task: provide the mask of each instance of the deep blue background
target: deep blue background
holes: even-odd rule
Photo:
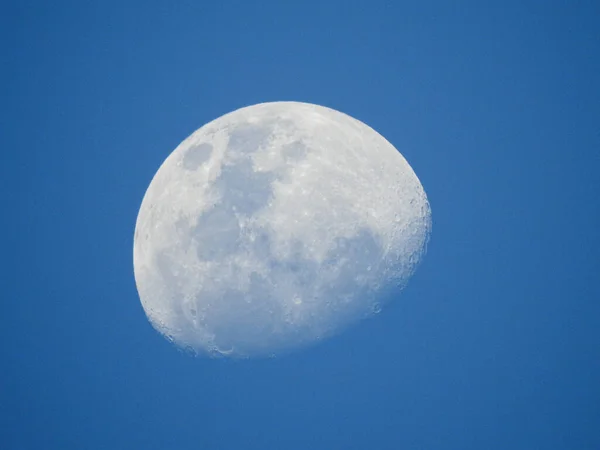
[[[600,4],[596,1],[409,2],[393,1],[197,1],[3,2],[0,12],[2,255],[0,337],[0,449],[591,449],[600,449],[600,52]],[[196,359],[176,350],[151,328],[138,301],[132,269],[133,229],[142,197],[155,171],[170,152],[197,127],[239,107],[275,99],[313,102],[343,111],[373,126],[403,153],[423,183],[433,208],[433,231],[428,254],[405,292],[378,316],[317,347],[272,360],[236,361]]]

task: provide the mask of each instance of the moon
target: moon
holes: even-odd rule
[[[134,235],[134,275],[142,306],[153,327],[176,345],[200,355],[240,357],[270,356],[284,353],[333,336],[355,322],[379,312],[384,304],[405,286],[425,252],[431,228],[431,211],[424,189],[411,167],[395,147],[369,126],[341,112],[318,105],[295,102],[269,102],[241,108],[204,125],[185,140],[166,158],[150,183],[139,210]]]

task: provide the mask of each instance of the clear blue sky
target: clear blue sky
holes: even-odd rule
[[[3,2],[0,13],[0,121],[3,258],[0,329],[0,449],[291,449],[478,449],[600,449],[600,39],[600,4],[596,1],[409,2],[405,1],[308,1],[111,1]],[[195,359],[176,350],[150,327],[137,297],[132,268],[133,231],[142,196],[159,165],[178,143],[201,125],[240,106],[275,100],[307,101],[338,109],[371,125],[401,150],[424,184],[432,206],[433,231],[428,254],[405,292],[378,316],[317,347],[272,360],[236,361]]]

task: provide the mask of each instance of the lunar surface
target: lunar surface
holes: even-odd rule
[[[139,295],[148,319],[157,330],[174,343],[201,355],[241,357],[268,356],[292,350],[334,335],[351,324],[379,312],[382,306],[405,285],[424,254],[431,227],[430,207],[422,185],[405,159],[388,141],[364,123],[329,108],[298,102],[272,102],[242,108],[206,124],[181,143],[162,164],[145,193],[136,223],[134,242],[134,272]]]

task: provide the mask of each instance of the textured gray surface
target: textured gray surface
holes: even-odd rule
[[[276,102],[242,108],[205,125],[186,140],[163,162],[146,193],[137,220],[134,247],[134,265],[137,286],[144,309],[155,328],[179,345],[205,354],[241,356],[267,355],[304,345],[338,332],[348,324],[379,311],[387,288],[404,285],[422,256],[430,229],[430,208],[418,178],[398,151],[374,130],[347,115],[320,106],[289,102]]]

